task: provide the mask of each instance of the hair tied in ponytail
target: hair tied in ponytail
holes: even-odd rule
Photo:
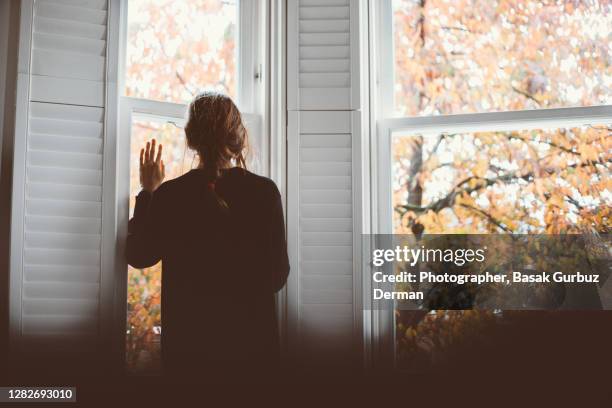
[[[229,169],[235,167],[246,169],[245,153],[248,135],[240,112],[232,100],[228,96],[214,92],[204,92],[193,99],[189,106],[188,113],[189,117],[185,129],[187,146],[198,153],[200,163],[198,167],[204,171],[205,181],[204,185],[215,199],[222,210],[229,210],[228,204],[216,192],[215,184],[222,176],[222,170]]]

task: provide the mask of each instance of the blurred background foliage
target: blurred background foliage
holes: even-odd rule
[[[604,0],[528,0],[394,0],[395,116],[416,116],[600,105],[612,103],[612,3]],[[610,171],[612,162],[612,124],[604,123],[570,128],[534,129],[513,131],[446,134],[395,134],[393,141],[393,172],[394,232],[400,234],[494,234],[551,234],[580,233],[594,236],[610,233],[612,202]],[[400,367],[435,363],[459,344],[472,341],[505,314],[486,311],[416,311],[396,310],[396,353]]]

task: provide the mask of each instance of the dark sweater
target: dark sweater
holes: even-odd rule
[[[285,285],[289,269],[281,196],[275,184],[270,180],[239,169],[226,170],[216,183],[214,192],[227,203],[228,209],[222,209],[210,189],[204,170],[193,170],[179,178],[163,183],[153,195],[143,191],[137,196],[134,217],[130,220],[127,247],[127,262],[135,268],[146,268],[162,260],[162,357],[164,373],[172,376],[201,374],[205,376],[212,375],[220,370],[231,371],[234,365],[264,368],[274,364],[278,359],[279,343],[274,298],[274,294]]]

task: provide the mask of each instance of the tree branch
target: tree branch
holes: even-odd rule
[[[175,71],[175,74],[177,78],[181,83],[186,90],[192,95],[190,96],[195,96],[195,92],[191,89],[190,88],[184,79],[179,73],[178,71]]]
[[[509,228],[496,219],[491,215],[481,209],[462,203],[460,206],[473,211],[487,219],[489,222],[508,233],[513,233],[513,231]]]
[[[519,89],[514,86],[512,86],[512,90],[522,95],[531,100],[532,100],[538,104],[538,106],[541,106],[541,102],[538,100],[532,95]]]
[[[533,171],[523,174],[509,173],[493,178],[485,178],[474,176],[469,176],[460,182],[444,197],[426,206],[419,206],[407,204],[397,205],[396,210],[402,215],[409,211],[417,213],[422,213],[430,211],[438,212],[445,208],[449,208],[453,206],[457,196],[464,194],[470,194],[500,182],[509,182],[521,180],[528,181],[536,176]],[[612,163],[612,159],[593,162],[592,161],[577,163],[562,168],[548,169],[543,170],[549,174],[554,174],[572,168],[580,168],[584,167],[609,164]],[[474,187],[460,188],[466,184],[473,180],[483,181]]]
[[[526,143],[543,143],[568,153],[575,155],[580,156],[580,153],[568,148],[564,147],[553,142],[542,140],[537,141],[535,140],[530,139],[526,139],[516,136],[511,135],[513,134],[504,133],[504,136],[510,140],[514,139],[522,141]]]
[[[474,32],[470,30],[462,27],[454,26],[440,26],[441,29],[450,31],[452,30],[456,31],[460,31],[465,32],[472,33]]]

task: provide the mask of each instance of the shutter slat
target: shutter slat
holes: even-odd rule
[[[48,76],[59,78],[65,78],[80,79],[94,81],[100,81],[104,80],[105,72],[105,57],[85,54],[81,54],[54,50],[38,49],[34,48],[32,55],[32,73],[37,75]]]
[[[338,147],[351,148],[351,134],[307,134],[305,133],[300,135],[300,148],[334,148]]]
[[[53,216],[73,217],[82,218],[101,218],[101,203],[99,202],[68,201],[60,199],[59,200],[45,199],[34,199],[30,198],[26,200],[26,214],[30,215]]]
[[[28,153],[28,164],[36,166],[44,166],[75,169],[96,170],[102,170],[102,155],[55,152],[48,151],[30,150]]]
[[[27,177],[29,181],[38,182],[51,182],[61,184],[66,184],[89,185],[97,186],[101,185],[102,179],[102,172],[99,170],[89,170],[48,167],[29,165],[27,168]]]
[[[350,48],[347,46],[304,46],[300,48],[300,57],[302,60],[315,59],[347,59],[350,55]]]
[[[300,163],[300,174],[307,176],[351,176],[352,164],[347,162],[336,162],[338,163],[329,162],[321,163],[312,162],[308,163]]]
[[[350,45],[350,37],[349,33],[302,33],[299,35],[300,45],[303,46],[326,46],[341,45],[343,46]],[[347,68],[348,71],[348,65]]]
[[[327,189],[350,190],[352,185],[351,178],[348,176],[300,176],[300,184],[303,189]]]
[[[330,19],[328,20],[324,19],[322,20],[300,20],[299,25],[300,33],[344,33],[349,32],[350,28],[350,23],[348,19],[340,19],[336,20]]]
[[[344,290],[329,290],[320,288],[317,290],[300,290],[300,302],[305,305],[310,304],[352,304],[353,296],[352,289]],[[323,321],[317,319],[317,330],[321,330],[321,328]]]
[[[300,71],[302,76],[304,73],[331,72],[350,72],[350,59],[301,59],[300,62]]]
[[[33,40],[33,47],[36,49],[52,50],[63,51],[73,53],[92,55],[103,57],[105,55],[106,45],[106,41],[102,40],[83,38],[71,36],[46,33],[34,33]]]
[[[98,40],[106,40],[106,26],[101,24],[92,24],[75,21],[64,20],[53,18],[48,18],[40,16],[36,16],[34,20],[35,24],[35,32],[70,36],[80,38],[86,38]]]
[[[100,248],[101,240],[100,236],[96,235],[70,234],[49,233],[27,232],[25,235],[25,246],[28,248],[55,249],[80,250],[97,250]]]
[[[348,148],[310,147],[302,147],[300,151],[300,161],[305,163],[310,162],[351,162],[352,149]]]
[[[98,320],[94,317],[80,316],[32,316],[24,315],[22,319],[22,330],[25,335],[32,334],[42,334],[46,335],[52,333],[67,337],[73,337],[74,334],[88,334],[96,332]]]
[[[353,272],[353,266],[352,261],[303,261],[300,262],[300,274],[307,275],[311,274],[316,275],[322,274],[323,275],[347,275],[352,276]]]
[[[300,277],[300,287],[304,290],[315,291],[324,286],[328,290],[351,290],[353,287],[353,282],[350,276],[317,274],[319,275],[308,275]]]
[[[323,7],[311,6],[300,6],[299,12],[300,20],[306,20],[337,19],[350,19],[350,8],[347,6],[327,6]]]
[[[84,317],[95,318],[97,313],[99,313],[98,306],[98,302],[95,300],[83,299],[56,299],[52,300],[28,299],[26,297],[24,304],[24,315],[35,316],[51,316],[55,315],[74,316],[80,316]]]
[[[53,4],[37,1],[35,4],[34,15],[40,17],[58,19],[64,21],[78,21],[82,23],[86,23],[106,26],[107,13],[106,10],[101,10],[59,3]]]
[[[340,134],[345,135],[351,133],[351,112],[335,112],[331,111],[317,112],[307,112],[309,111],[300,113],[300,122],[301,126],[300,133],[307,134]]]
[[[101,123],[93,122],[87,122],[76,120],[59,120],[47,118],[39,118],[32,116],[30,120],[30,132],[34,134],[41,133],[48,135],[67,136],[93,138],[102,139],[103,126]]]
[[[66,184],[42,183],[37,183],[29,182],[26,188],[26,195],[28,198],[41,199],[51,199],[73,201],[101,202],[101,187],[95,186],[70,185]]]
[[[26,248],[24,251],[24,263],[29,264],[70,265],[77,266],[95,266],[100,264],[100,250],[78,250],[54,249]]]
[[[73,104],[67,105],[33,102],[32,102],[30,104],[30,113],[32,118],[45,118],[79,123],[88,122],[102,123],[104,120],[104,109],[102,108],[85,106],[78,106]]]
[[[50,77],[37,75],[32,75],[32,79],[31,100],[38,102],[48,102],[61,104],[78,105],[100,107],[104,107],[104,83],[99,81],[92,81],[80,79]]]
[[[300,74],[300,86],[303,88],[318,88],[333,87],[341,88],[350,86],[350,73],[318,72],[320,73],[304,73]]]
[[[70,266],[64,265],[60,266],[54,265],[24,265],[24,280],[31,282],[37,281],[42,282],[58,282],[81,283],[98,283],[100,275],[100,266]]]
[[[334,205],[328,204],[300,204],[300,211],[301,217],[308,218],[352,218],[352,205],[338,204]]]
[[[338,246],[343,246],[352,245],[352,232],[306,232],[302,231],[301,236],[301,244],[304,246],[317,246],[321,245]]]
[[[345,106],[350,103],[351,97],[351,90],[347,88],[302,88],[300,91],[300,96],[299,101],[304,106],[316,106],[320,109],[329,109],[331,110],[336,109],[340,106]]]
[[[32,149],[41,150],[47,150],[51,151],[59,149],[59,150],[71,153],[78,153],[101,154],[103,146],[102,139],[71,137],[53,135],[35,134],[30,135],[29,145]]]
[[[345,6],[349,5],[349,0],[300,0],[299,2],[300,6],[306,7],[327,6]]]
[[[300,226],[302,233],[307,232],[352,232],[352,218],[338,218],[334,219],[328,218],[323,218],[319,219],[302,217],[300,220]]]
[[[77,283],[55,282],[26,282],[24,285],[24,295],[27,297],[41,299],[84,299],[93,300],[97,299],[99,287],[99,283]]]
[[[62,217],[58,216],[49,216],[27,215],[25,218],[25,225],[26,231],[41,232],[76,233],[77,234],[100,234],[101,230],[101,219],[97,218]]]
[[[65,5],[69,5],[89,8],[101,10],[107,10],[107,0],[37,0],[38,2],[43,3],[56,4]]]
[[[350,204],[352,201],[352,194],[351,190],[311,190],[302,188],[300,191],[300,204]]]
[[[335,246],[331,248],[327,246],[309,246],[301,248],[301,252],[302,256],[301,259],[309,261],[352,261],[352,246]]]

